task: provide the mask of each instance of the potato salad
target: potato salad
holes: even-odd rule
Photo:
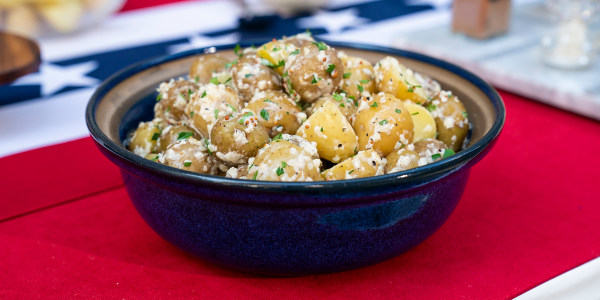
[[[158,86],[153,121],[141,122],[125,143],[129,150],[152,161],[184,170],[241,179],[275,181],[322,181],[351,179],[393,173],[419,167],[451,156],[465,148],[470,127],[467,111],[458,97],[430,77],[413,71],[396,58],[389,56],[373,62],[338,51],[324,42],[314,40],[310,34],[303,34],[275,39],[258,47],[235,47],[233,60],[219,53],[203,54],[195,58],[187,77],[169,79]]]

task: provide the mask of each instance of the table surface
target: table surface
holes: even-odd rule
[[[289,24],[316,26],[310,30],[322,37],[390,45],[398,34],[444,21],[447,9],[443,1],[370,1],[366,0],[334,1],[325,12],[335,23],[304,16],[274,20],[279,25],[258,31],[237,28],[237,9],[232,1],[196,1],[167,4],[167,0],[128,1],[122,13],[95,29],[59,39],[41,40],[45,64],[39,74],[33,74],[10,86],[0,86],[0,218],[0,298],[108,297],[135,298],[221,298],[225,296],[232,298],[365,298],[513,298],[553,278],[600,256],[600,194],[596,185],[600,176],[600,123],[500,89],[508,113],[505,127],[490,154],[472,168],[469,182],[458,206],[447,222],[431,237],[410,251],[377,265],[341,273],[291,278],[274,278],[236,272],[194,258],[163,240],[143,222],[128,199],[118,169],[100,154],[87,134],[83,120],[83,109],[94,87],[113,72],[140,59],[185,49],[269,35],[292,34]],[[59,74],[71,82],[48,81],[47,74]],[[185,19],[203,11],[204,21]],[[600,290],[593,288],[587,298],[600,298]],[[377,39],[364,34],[377,31]],[[394,12],[377,14],[383,8]],[[595,276],[590,285],[599,284]]]

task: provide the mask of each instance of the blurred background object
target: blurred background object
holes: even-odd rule
[[[509,25],[511,0],[454,0],[453,7],[453,11],[452,28],[454,32],[461,32],[471,37],[483,39],[498,35],[506,32]]]
[[[593,41],[588,28],[590,20],[598,11],[600,6],[599,1],[589,0],[546,0],[546,7],[551,17],[558,19],[558,23],[555,27],[553,31],[545,35],[542,39],[543,61],[550,66],[565,69],[573,69],[589,67],[592,63],[595,55]]]
[[[121,8],[126,0],[0,0],[0,30],[29,37],[35,37],[50,36],[70,33],[87,28],[103,20]]]
[[[40,50],[38,45],[32,40],[16,35],[0,32],[0,84],[3,84],[11,82],[24,75],[38,71],[41,60]]]

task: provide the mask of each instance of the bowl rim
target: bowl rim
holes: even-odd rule
[[[474,74],[454,64],[426,55],[410,51],[380,46],[351,42],[341,42],[325,41],[331,46],[376,52],[403,57],[429,64],[445,69],[467,80],[485,94],[487,98],[492,104],[495,111],[495,119],[490,129],[476,142],[465,149],[448,158],[420,167],[399,172],[362,178],[331,181],[299,182],[283,182],[230,178],[222,176],[204,174],[183,170],[153,162],[137,155],[114,142],[99,128],[95,118],[96,108],[110,90],[121,82],[133,75],[164,63],[196,55],[224,50],[231,50],[236,46],[247,47],[252,46],[249,42],[206,47],[163,56],[142,61],[125,68],[103,81],[90,98],[85,113],[86,124],[91,135],[98,145],[123,160],[147,171],[174,179],[180,182],[194,183],[231,189],[254,190],[258,189],[274,192],[311,194],[344,193],[354,193],[361,190],[365,191],[370,188],[376,189],[392,186],[418,186],[429,182],[465,165],[485,151],[499,135],[504,124],[506,113],[504,104],[498,92],[489,84]]]

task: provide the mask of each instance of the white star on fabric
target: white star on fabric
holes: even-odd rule
[[[308,17],[301,18],[297,21],[297,25],[301,28],[325,28],[328,33],[338,33],[346,28],[361,25],[370,21],[369,19],[358,17],[358,11],[355,7],[335,12],[325,11],[320,11],[313,15]]]
[[[212,37],[201,35],[193,35],[188,37],[189,42],[180,44],[173,45],[168,47],[167,52],[171,54],[185,51],[195,49],[212,46],[227,44],[238,42],[240,38],[238,33],[232,33],[225,35],[216,37]]]
[[[49,96],[68,86],[75,87],[90,87],[98,85],[100,80],[85,75],[98,68],[98,63],[95,61],[90,61],[88,62],[66,66],[61,66],[48,63],[41,63],[39,72],[27,75],[19,79],[13,83],[14,86],[23,85],[41,85],[41,95],[44,97]]]
[[[447,10],[451,7],[452,0],[407,0],[405,4],[413,6],[422,5],[428,5],[432,6],[435,10]]]

